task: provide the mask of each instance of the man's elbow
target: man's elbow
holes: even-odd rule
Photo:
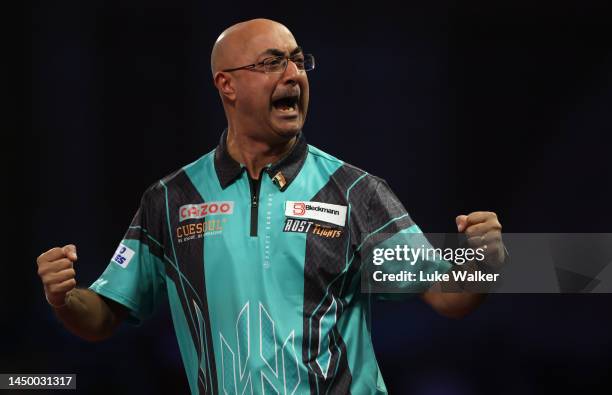
[[[465,317],[477,308],[482,302],[485,296],[482,294],[458,293],[427,292],[423,295],[423,299],[438,313],[445,317],[452,319],[460,319]]]
[[[84,326],[74,327],[69,325],[65,325],[66,329],[74,335],[88,342],[100,342],[105,340],[111,337],[114,333],[116,329],[116,326],[106,326],[98,325]]]
[[[441,312],[445,316],[454,319],[460,319],[465,317],[478,308],[485,298],[487,294],[467,293],[460,293],[456,294],[446,294],[446,299]]]
[[[88,342],[97,343],[97,342],[101,342],[107,339],[112,336],[109,334],[83,334],[81,335],[77,334],[80,338]]]
[[[454,319],[458,320],[463,318],[470,314],[476,308],[472,307],[458,306],[451,307],[446,307],[435,310],[443,316],[450,319]]]

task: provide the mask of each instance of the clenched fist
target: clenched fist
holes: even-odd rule
[[[62,248],[56,247],[42,254],[37,258],[38,272],[43,284],[46,297],[48,301],[52,306],[59,307],[65,304],[65,297],[68,292],[76,287],[75,271],[72,264],[77,260],[76,247],[70,243]]]
[[[502,241],[501,225],[495,212],[474,212],[468,215],[460,215],[456,217],[456,222],[459,233],[463,233],[467,236],[469,245],[475,248],[483,247],[487,250],[485,254],[488,266],[492,268],[500,268],[504,262],[505,254],[505,248]]]

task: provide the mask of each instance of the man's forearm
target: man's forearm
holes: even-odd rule
[[[423,299],[435,309],[439,313],[450,318],[462,318],[475,309],[483,302],[492,285],[489,283],[460,281],[459,276],[455,276],[451,274],[448,281],[435,283],[431,288],[422,295]],[[456,265],[452,267],[452,272],[464,272],[473,273],[477,271],[486,270],[486,266],[480,265],[473,261],[460,266]]]
[[[114,331],[124,317],[120,317],[115,314],[108,303],[100,296],[91,290],[79,288],[75,288],[67,294],[64,306],[52,308],[56,315],[68,330],[74,334],[88,341],[100,341],[110,336]]]

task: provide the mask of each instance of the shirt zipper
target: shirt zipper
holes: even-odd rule
[[[250,230],[250,237],[257,237],[258,229],[258,217],[259,195],[261,182],[263,171],[260,174],[258,179],[254,180],[249,175],[250,193],[251,197]]]

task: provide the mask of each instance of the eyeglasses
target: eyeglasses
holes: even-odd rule
[[[291,56],[279,56],[266,58],[260,62],[240,67],[221,70],[224,72],[229,72],[243,69],[253,71],[262,71],[266,73],[283,73],[286,69],[290,59],[297,67],[301,71],[312,71],[315,67],[315,60],[313,54],[300,54],[302,53]]]

